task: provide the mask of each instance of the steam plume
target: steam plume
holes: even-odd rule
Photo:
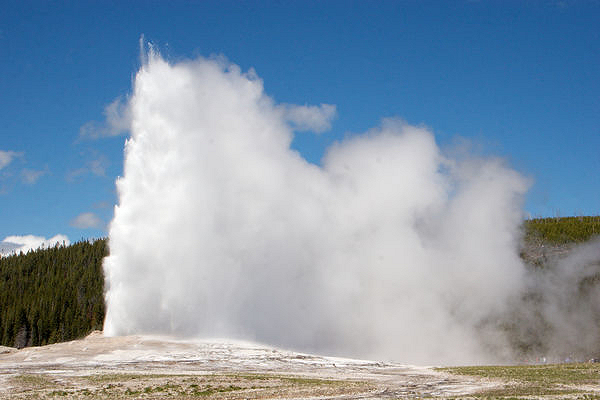
[[[5,237],[0,243],[0,257],[13,254],[17,254],[20,252],[26,253],[31,250],[35,250],[41,248],[46,248],[61,244],[65,245],[69,245],[70,241],[66,235],[58,234],[48,239],[42,237],[31,235],[20,236],[16,235]]]
[[[116,181],[120,199],[110,229],[110,255],[104,263],[108,286],[105,331],[111,335],[157,332],[193,336],[221,336],[250,339],[298,349],[411,362],[459,363],[497,359],[508,346],[507,339],[492,317],[509,313],[508,306],[526,288],[525,270],[518,256],[519,229],[522,219],[521,202],[530,182],[499,160],[444,156],[429,129],[386,118],[380,126],[330,147],[320,167],[309,163],[290,147],[294,129],[326,130],[336,110],[332,105],[318,107],[279,105],[264,93],[262,81],[253,72],[243,73],[238,66],[219,59],[201,59],[171,64],[151,51],[136,77],[128,108],[131,118],[131,137],[126,141],[124,175]]]

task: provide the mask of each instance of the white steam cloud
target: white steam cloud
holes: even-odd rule
[[[70,223],[71,226],[81,229],[102,228],[104,224],[102,220],[93,212],[87,212],[80,214],[73,219]]]
[[[545,266],[530,269],[526,280],[528,287],[520,299],[514,299],[512,311],[502,319],[513,324],[513,339],[521,348],[525,343],[531,352],[546,357],[554,361],[574,360],[585,361],[591,358],[600,358],[600,329],[598,328],[600,319],[600,238],[596,238],[569,251],[563,247],[557,250],[567,255],[548,257]]]
[[[119,200],[110,229],[110,255],[104,262],[107,281],[105,334],[114,335],[138,333],[169,333],[193,336],[221,336],[250,339],[303,350],[422,363],[456,363],[495,360],[508,356],[509,340],[493,318],[509,314],[512,302],[527,288],[526,271],[518,255],[523,196],[530,182],[498,159],[444,156],[430,131],[392,118],[366,133],[336,144],[328,150],[321,167],[309,163],[290,147],[294,129],[325,130],[335,114],[335,106],[317,107],[278,105],[264,93],[261,79],[222,60],[206,59],[171,64],[152,52],[135,78],[134,92],[127,107],[131,117],[131,137],[126,141],[124,176],[117,181]]]
[[[39,170],[28,169],[26,168],[21,171],[21,176],[23,183],[30,185],[36,184],[38,180],[42,177],[50,173],[49,169],[46,167],[45,169]]]
[[[9,165],[15,157],[23,156],[21,155],[24,153],[20,153],[12,151],[6,151],[0,150],[0,170]]]
[[[105,123],[99,123],[95,121],[90,121],[81,126],[79,134],[80,138],[96,139],[102,137],[107,137],[121,135],[127,133],[131,124],[131,120],[130,111],[125,100],[123,98],[119,97],[105,107],[104,113],[105,119]]]
[[[68,245],[71,243],[66,235],[58,234],[48,239],[39,236],[29,235],[20,236],[16,235],[6,237],[3,241],[0,242],[0,256],[5,256],[22,252],[26,253],[31,250],[35,250],[41,248],[46,248],[58,245]]]
[[[291,123],[296,130],[303,131],[312,131],[316,133],[321,133],[331,129],[331,123],[337,114],[335,105],[326,104],[322,104],[319,106],[314,106],[284,105],[280,106],[284,114],[284,118]]]

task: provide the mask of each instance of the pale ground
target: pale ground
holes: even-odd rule
[[[471,393],[497,387],[499,383],[481,378],[450,375],[430,368],[310,355],[281,350],[251,343],[219,340],[186,341],[163,337],[146,336],[104,337],[99,331],[84,339],[40,347],[22,349],[0,348],[0,398],[211,398],[307,398],[372,399],[467,396]]]

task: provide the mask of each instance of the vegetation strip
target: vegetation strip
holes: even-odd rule
[[[11,383],[17,389],[11,394],[10,398],[100,398],[151,398],[164,397],[180,399],[197,398],[271,398],[286,394],[314,395],[333,395],[368,391],[372,389],[369,385],[363,382],[345,381],[282,375],[258,374],[217,374],[197,375],[143,374],[116,374],[112,373],[86,376],[56,376],[44,374],[30,374],[13,377]]]
[[[524,223],[525,242],[540,242],[557,245],[573,243],[581,243],[589,240],[593,237],[600,234],[600,216],[584,216],[580,217],[544,218],[528,219]]]
[[[474,376],[503,381],[503,387],[476,393],[476,396],[497,398],[510,397],[568,395],[579,395],[574,398],[600,398],[600,386],[597,392],[592,392],[586,389],[586,385],[597,385],[600,381],[600,363],[571,363],[567,364],[530,365],[510,366],[476,366],[437,368],[437,370],[454,374]]]

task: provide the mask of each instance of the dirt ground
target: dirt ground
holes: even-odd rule
[[[145,336],[105,337],[98,331],[83,340],[18,350],[10,348],[0,348],[0,398],[22,399],[45,398],[89,399],[96,398],[203,398],[262,399],[266,398],[305,399],[321,398],[342,399],[371,399],[467,396],[472,393],[498,386],[498,382],[481,378],[453,375],[426,367],[318,356],[281,350],[251,343],[228,341],[186,341],[163,337]]]

